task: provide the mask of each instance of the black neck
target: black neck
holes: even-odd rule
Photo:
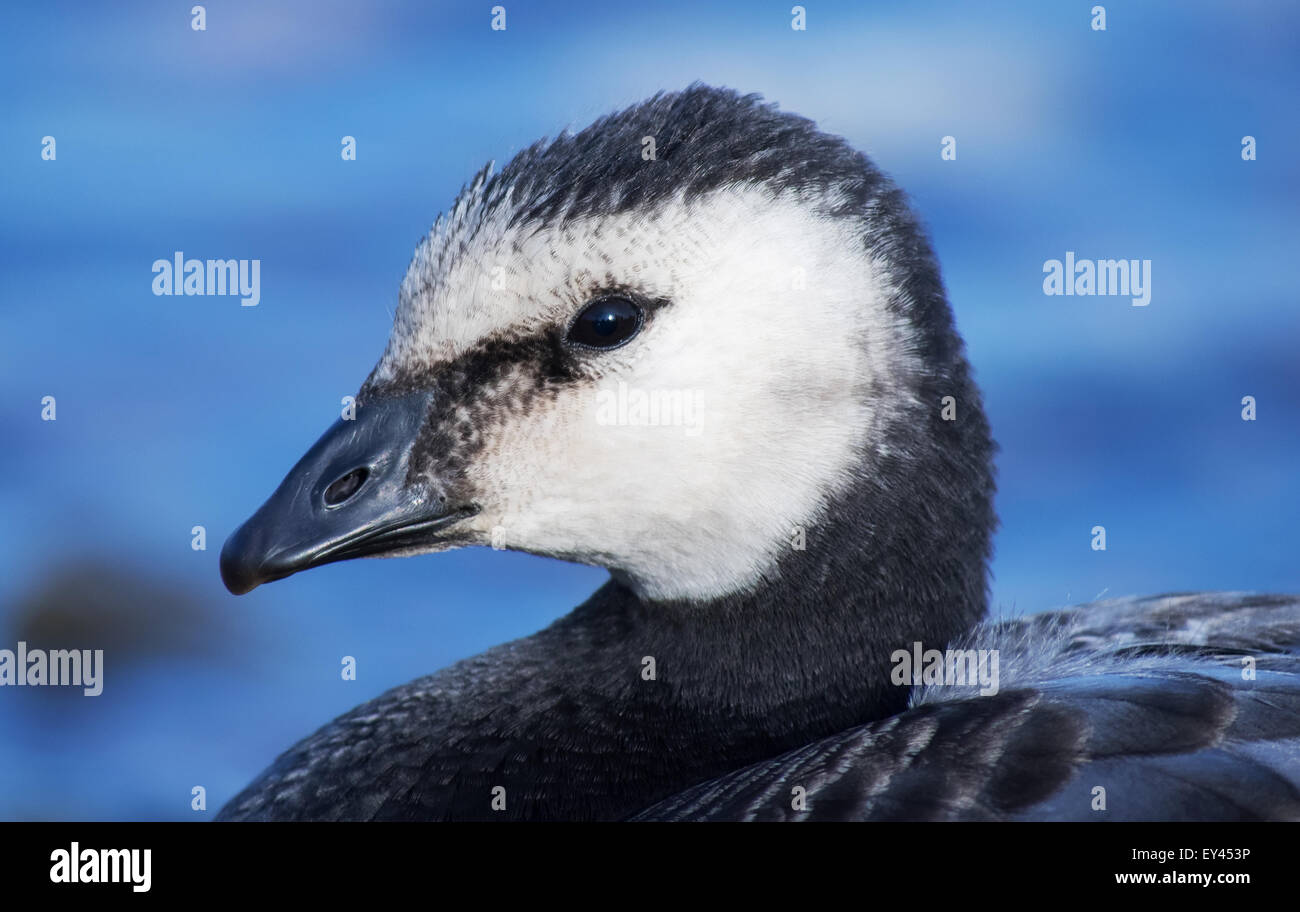
[[[879,458],[826,517],[805,531],[805,550],[791,549],[757,589],[706,603],[646,603],[613,579],[574,612],[532,637],[500,647],[434,676],[439,689],[456,695],[437,707],[424,779],[438,794],[425,793],[421,814],[438,807],[437,816],[492,819],[613,819],[625,817],[687,786],[904,708],[910,692],[890,683],[890,654],[917,641],[940,649],[984,614],[991,513],[987,445],[966,451],[957,446],[933,452],[929,471]],[[505,787],[505,812],[491,810],[491,792],[497,786]]]

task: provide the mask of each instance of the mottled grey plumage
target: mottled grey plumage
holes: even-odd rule
[[[1115,600],[979,627],[963,639],[967,648],[998,648],[1012,678],[997,695],[981,697],[950,688],[930,688],[917,695],[909,711],[838,734],[684,791],[636,816],[640,820],[1217,820],[1300,819],[1300,603],[1295,598],[1219,593]],[[790,797],[796,786],[806,790],[805,808],[795,809]],[[1251,679],[1243,677],[1244,657],[1253,658]]]
[[[587,218],[593,248],[606,224],[590,218],[679,207],[681,224],[694,216],[693,204],[729,188],[750,188],[850,229],[872,267],[860,294],[884,296],[863,327],[871,431],[801,548],[787,548],[750,583],[703,597],[649,599],[597,549],[574,556],[614,568],[613,578],[573,613],[533,636],[503,645],[382,695],[294,746],[221,812],[221,819],[535,819],[1198,818],[1299,816],[1300,607],[1294,599],[1232,595],[1114,601],[982,627],[994,517],[991,436],[929,245],[899,190],[847,143],[751,97],[696,85],[601,120],[584,131],[527,149],[495,176],[482,172],[416,250],[387,354],[358,397],[379,413],[401,398],[430,402],[404,470],[413,496],[471,505],[486,434],[575,389],[600,370],[600,362],[564,347],[562,324],[518,327],[448,348],[426,325],[443,317],[428,297],[489,230],[565,228]],[[965,637],[973,648],[1001,650],[1002,683],[995,696],[950,687],[919,691],[890,682],[891,653],[914,642],[941,646]],[[638,293],[614,263],[591,291]],[[240,555],[261,527],[231,550],[232,577],[243,592],[250,572]],[[791,444],[772,432],[754,443],[757,462]],[[301,500],[319,483],[306,466],[288,492]],[[647,320],[671,319],[678,302],[661,299]],[[643,136],[656,137],[657,161],[640,159]],[[1241,655],[1257,660],[1257,680],[1241,678]],[[949,395],[958,404],[956,420],[943,420],[940,404]],[[1095,786],[1107,789],[1107,811],[1092,811]],[[806,811],[792,806],[793,788],[806,789]],[[646,656],[656,658],[655,680],[641,676]],[[845,298],[844,324],[854,323],[856,302]],[[493,809],[495,788],[505,789],[506,807]]]

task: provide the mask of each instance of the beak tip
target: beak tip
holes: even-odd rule
[[[259,584],[256,582],[245,582],[238,580],[223,572],[222,577],[224,585],[232,595],[239,596],[246,594],[256,588]]]
[[[230,593],[237,596],[250,592],[263,581],[260,569],[249,557],[250,550],[243,544],[242,528],[231,535],[222,548],[220,559],[220,572],[223,583]]]

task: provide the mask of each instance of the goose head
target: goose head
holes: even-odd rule
[[[887,575],[898,590],[957,592],[968,614],[981,610],[992,520],[991,443],[929,248],[899,192],[859,153],[800,118],[733,92],[697,86],[641,104],[521,153],[498,173],[480,172],[415,249],[385,352],[357,394],[355,418],[337,421],[295,466],[272,496],[226,543],[220,559],[224,582],[235,594],[320,564],[361,556],[405,556],[469,545],[502,547],[600,566],[642,601],[698,604],[744,597],[798,573],[824,578],[832,564],[858,588]]]

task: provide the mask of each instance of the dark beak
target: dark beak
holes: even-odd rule
[[[353,420],[338,420],[294,467],[266,503],[228,538],[221,552],[220,568],[223,581],[231,593],[244,594],[262,583],[280,579],[304,569],[351,558],[384,554],[437,541],[439,532],[474,512],[473,508],[455,505],[435,484],[425,481],[407,483],[411,454],[430,402],[429,393],[415,393],[361,404]]]

